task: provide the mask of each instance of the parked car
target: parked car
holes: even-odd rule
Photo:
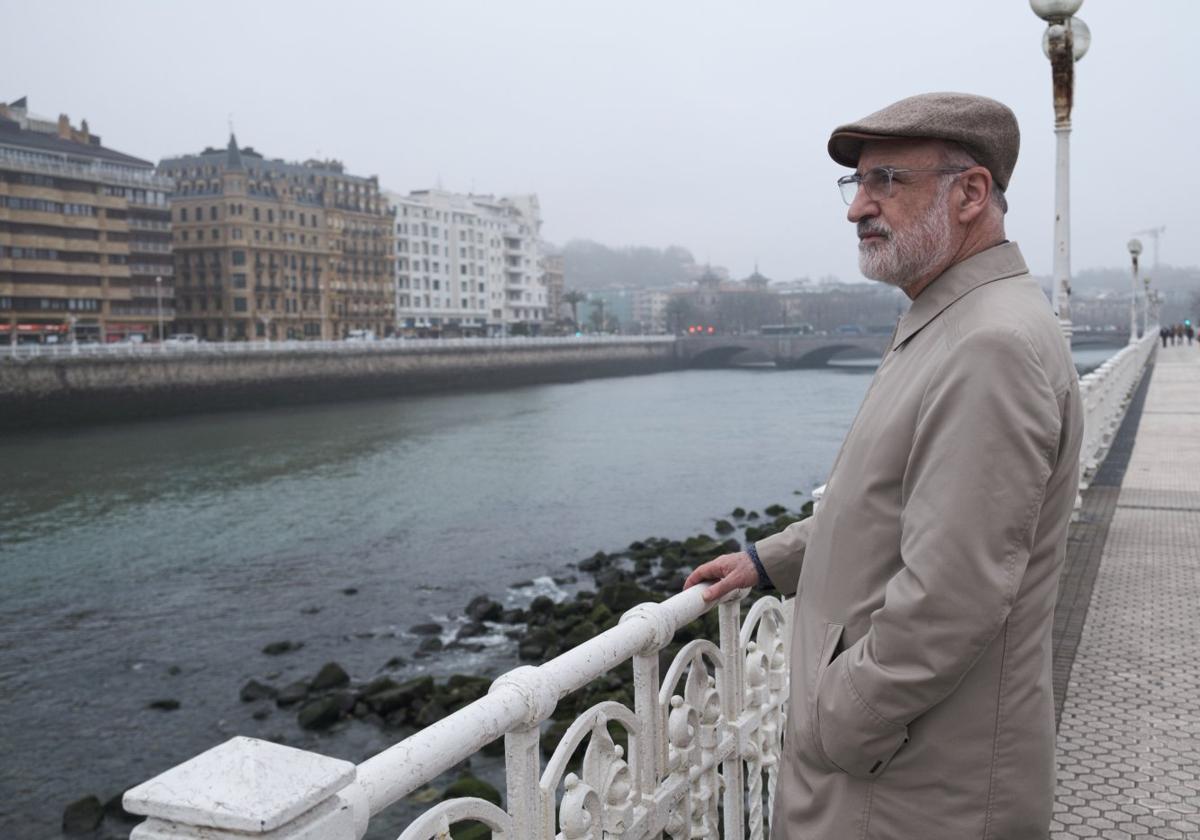
[[[163,344],[174,346],[185,345],[190,345],[199,343],[199,339],[195,334],[185,333],[180,333],[168,337]]]
[[[371,330],[354,329],[349,331],[346,337],[345,341],[372,341],[376,340],[376,334]]]

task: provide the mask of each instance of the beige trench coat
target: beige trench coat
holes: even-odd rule
[[[954,266],[921,293],[903,318],[831,471],[826,492],[817,515],[755,545],[765,569],[782,594],[797,592],[788,723],[773,820],[773,840],[966,840],[971,837],[1022,840],[1047,837],[1055,783],[1051,632],[1057,586],[1077,484],[1083,415],[1075,367],[1044,293],[1029,275],[1016,245],[1005,242]]]

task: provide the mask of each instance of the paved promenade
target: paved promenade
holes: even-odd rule
[[[1080,558],[1068,562],[1063,588],[1076,602],[1065,607],[1055,646],[1070,672],[1061,674],[1064,692],[1058,736],[1059,783],[1051,836],[1055,840],[1079,838],[1200,838],[1200,348],[1183,346],[1159,349],[1139,417],[1131,416],[1110,457],[1119,478],[1106,487],[1102,475],[1085,498],[1084,514],[1072,551]],[[1086,562],[1090,552],[1098,562]]]

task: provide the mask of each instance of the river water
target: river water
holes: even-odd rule
[[[237,733],[271,738],[357,762],[387,745],[385,734],[359,722],[333,736],[301,732],[287,709],[255,721],[237,691],[250,677],[282,684],[310,676],[325,662],[336,660],[358,681],[372,678],[397,654],[411,663],[392,671],[398,680],[423,673],[495,673],[512,665],[510,642],[414,662],[410,625],[434,619],[451,629],[469,598],[482,592],[520,606],[538,592],[570,587],[570,563],[651,535],[678,538],[707,530],[734,507],[799,506],[800,496],[822,481],[869,381],[870,367],[820,370],[702,370],[515,389],[192,417],[79,430],[10,435],[0,442],[3,482],[0,503],[0,837],[11,840],[58,838],[62,808],[87,793],[106,799]],[[304,643],[303,649],[275,658],[261,653],[262,646],[281,639]],[[176,711],[154,711],[147,704],[166,697],[181,702]],[[373,836],[395,836],[393,821],[381,821]]]

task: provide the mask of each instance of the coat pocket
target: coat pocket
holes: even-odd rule
[[[821,741],[819,728],[818,707],[821,683],[829,666],[842,650],[842,641],[844,633],[844,625],[839,623],[826,622],[819,655],[816,660],[815,670],[810,679],[808,714],[811,740],[821,761],[828,765],[833,764],[825,754]]]

